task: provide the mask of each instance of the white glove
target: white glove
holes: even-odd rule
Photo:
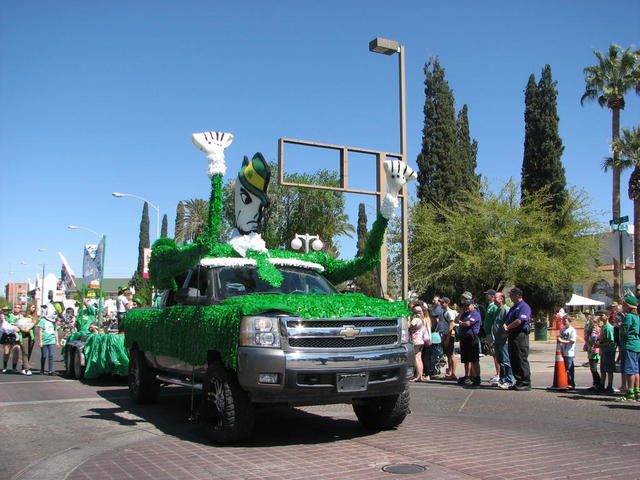
[[[384,161],[384,169],[386,174],[387,184],[387,194],[383,202],[381,213],[387,219],[391,218],[399,203],[397,197],[398,193],[407,182],[417,178],[417,173],[407,164],[400,160]]]
[[[226,165],[224,159],[224,149],[232,143],[234,137],[231,133],[215,132],[204,132],[202,133],[196,133],[192,134],[192,143],[200,150],[206,154],[209,161],[208,166],[208,173],[210,178],[215,174],[221,173],[223,176],[226,172]]]

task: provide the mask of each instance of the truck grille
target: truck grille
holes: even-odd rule
[[[371,336],[359,337],[351,339],[347,339],[331,337],[323,338],[289,338],[289,344],[291,347],[304,348],[351,348],[377,346],[397,343],[398,335],[388,335],[386,336]]]
[[[340,349],[391,346],[398,344],[401,326],[399,319],[393,318],[371,318],[367,317],[334,319],[302,319],[290,317],[283,319],[288,343],[291,348],[308,349]]]

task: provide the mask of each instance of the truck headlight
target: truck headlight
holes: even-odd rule
[[[402,319],[401,317],[401,334],[400,339],[402,344],[406,343],[409,341],[408,322],[407,318],[403,317]]]
[[[247,316],[242,319],[241,324],[241,345],[246,346],[276,347],[280,347],[279,319],[277,317],[257,316]]]

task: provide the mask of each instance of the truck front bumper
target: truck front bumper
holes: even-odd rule
[[[285,403],[293,405],[303,405],[350,402],[356,399],[398,394],[404,390],[407,379],[413,375],[414,354],[412,345],[406,344],[391,348],[371,350],[319,352],[305,351],[285,351],[278,349],[247,347],[239,347],[238,377],[240,385],[248,392],[253,402],[260,403]],[[342,375],[358,375],[366,374],[366,386],[352,391],[341,391],[338,378]],[[277,383],[261,383],[261,376],[268,378]]]

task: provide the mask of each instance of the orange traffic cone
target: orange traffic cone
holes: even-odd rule
[[[564,359],[560,350],[557,350],[555,356],[554,379],[554,383],[552,387],[549,387],[549,390],[569,390],[568,378],[565,364]]]

